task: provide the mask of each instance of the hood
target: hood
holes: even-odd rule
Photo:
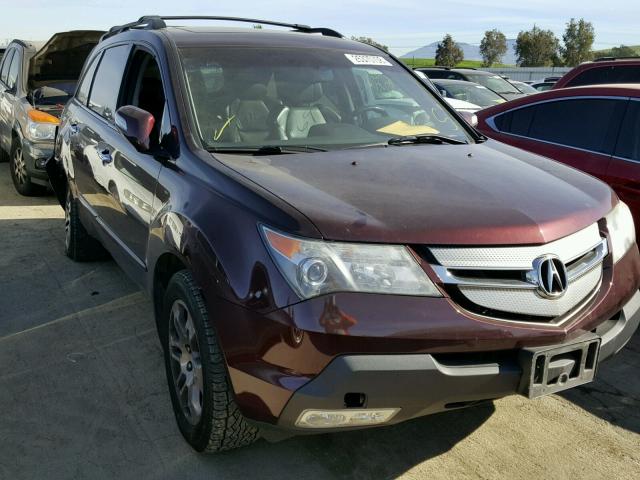
[[[86,58],[105,32],[99,31],[71,31],[54,34],[29,60],[29,73],[28,86],[29,90],[54,82],[61,82],[65,81],[76,82],[79,77]]]
[[[457,110],[462,110],[477,111],[481,109],[481,107],[475,104],[465,101],[448,97],[444,97],[445,101],[452,107]]]
[[[596,179],[571,168],[536,155],[490,140],[484,143],[465,146],[443,145],[414,145],[260,157],[215,154],[217,159],[247,178],[267,189],[298,210],[313,222],[325,239],[349,241],[442,245],[472,245],[541,244],[568,235],[597,221],[610,211],[618,199],[609,187]]]

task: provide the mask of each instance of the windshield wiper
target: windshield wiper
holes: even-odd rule
[[[448,144],[459,145],[466,144],[468,142],[441,135],[433,134],[424,134],[420,135],[407,135],[390,138],[387,143],[390,145],[423,144]]]
[[[244,154],[256,156],[267,155],[274,155],[300,153],[313,152],[326,152],[327,150],[322,147],[289,145],[285,146],[269,145],[257,147],[213,147],[207,148],[207,151],[212,152],[236,154]]]

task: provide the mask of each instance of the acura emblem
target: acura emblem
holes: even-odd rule
[[[548,298],[556,298],[560,297],[566,292],[568,284],[568,276],[566,268],[563,262],[556,255],[545,255],[534,260],[533,265],[536,273],[538,290],[541,296]]]

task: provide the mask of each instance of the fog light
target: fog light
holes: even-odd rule
[[[35,164],[36,168],[41,169],[45,169],[47,161],[47,158],[38,158],[40,159],[36,159]]]
[[[296,426],[306,428],[326,428],[349,427],[373,425],[385,423],[392,419],[400,409],[398,408],[386,408],[382,409],[352,409],[330,410],[304,410],[296,422]]]

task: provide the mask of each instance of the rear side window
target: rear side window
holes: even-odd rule
[[[620,134],[615,152],[615,156],[632,160],[640,161],[640,102],[636,101],[630,101],[626,114],[620,130]]]
[[[7,78],[10,64],[11,64],[12,57],[15,51],[16,50],[12,49],[5,53],[4,61],[2,65],[2,69],[0,71],[0,81],[5,84],[7,83]]]
[[[617,65],[605,67],[593,68],[586,70],[567,83],[566,87],[601,84],[607,84],[611,83],[615,84],[624,83],[640,83],[640,65]]]
[[[496,127],[501,131],[567,146],[603,153],[612,153],[615,137],[626,106],[627,100],[587,98],[582,99],[555,101],[539,104],[506,113],[495,118]]]
[[[92,59],[89,67],[86,71],[84,76],[78,88],[76,95],[77,100],[84,105],[87,105],[88,100],[91,87],[95,72],[101,56],[102,55],[98,55]]]
[[[96,72],[89,100],[89,107],[107,120],[113,121],[114,115],[118,105],[118,99],[124,71],[131,47],[127,45],[116,46],[105,51]]]
[[[615,136],[628,100],[597,99],[583,99],[569,100],[539,104],[529,130],[529,137],[569,146],[602,153],[612,153]]]

